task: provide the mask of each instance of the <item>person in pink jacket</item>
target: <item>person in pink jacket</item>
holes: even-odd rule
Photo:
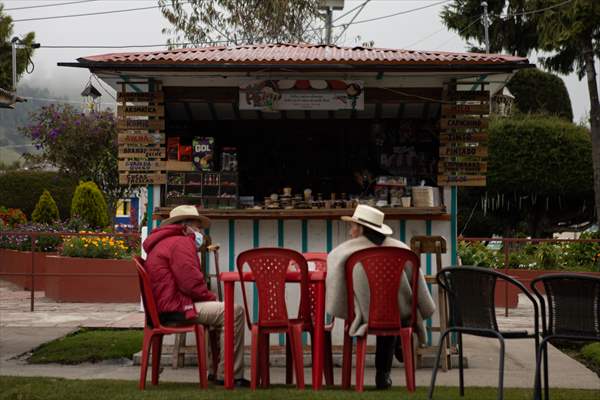
[[[224,344],[223,339],[224,303],[216,301],[216,296],[208,288],[201,268],[198,252],[204,241],[203,230],[210,226],[210,219],[199,215],[196,206],[176,206],[170,213],[169,218],[163,220],[160,227],[152,231],[143,244],[147,257],[145,263],[161,320],[165,324],[192,321],[221,330],[219,369],[214,381],[223,385],[223,376]],[[249,382],[243,378],[244,368],[243,362],[244,328],[244,311],[242,306],[234,305],[234,378],[237,386],[249,386]]]

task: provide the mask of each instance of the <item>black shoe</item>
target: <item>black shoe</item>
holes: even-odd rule
[[[389,389],[392,385],[392,380],[391,380],[389,372],[381,373],[377,372],[376,375],[376,389],[379,390],[385,390]]]
[[[244,378],[234,379],[234,387],[243,388],[251,387],[250,386],[250,381]],[[220,385],[223,386],[224,384],[224,380],[222,379],[215,379],[214,382],[216,385]]]

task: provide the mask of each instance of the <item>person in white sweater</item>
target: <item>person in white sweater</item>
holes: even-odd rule
[[[347,294],[345,274],[345,263],[349,256],[359,250],[376,246],[389,246],[410,249],[405,243],[389,237],[393,232],[389,226],[383,223],[384,219],[384,213],[372,207],[365,205],[358,205],[352,217],[341,217],[351,224],[350,234],[351,239],[339,245],[329,253],[327,260],[328,268],[326,282],[326,311],[335,318],[347,319]],[[361,336],[366,333],[368,316],[370,293],[367,279],[363,268],[359,265],[353,270],[353,283],[355,295],[355,320],[350,322],[349,332],[351,336]],[[376,385],[378,389],[388,389],[392,384],[390,374],[397,338],[380,336],[377,340],[375,361],[376,365]],[[435,311],[435,303],[428,290],[422,274],[419,270],[417,317],[419,322],[417,332],[420,343],[424,343],[427,335],[422,320],[430,317]],[[412,271],[412,265],[407,265],[400,288],[398,298],[402,320],[410,319],[412,296],[409,278]]]

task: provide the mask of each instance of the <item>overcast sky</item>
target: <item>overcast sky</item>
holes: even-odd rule
[[[160,32],[167,24],[158,8],[124,13],[32,21],[15,22],[14,33],[19,36],[34,30],[38,42],[45,46],[69,46],[162,44],[168,39]],[[337,44],[353,46],[372,39],[376,47],[399,48],[410,48],[424,50],[465,51],[466,43],[455,34],[444,28],[439,16],[443,5],[438,5],[426,9],[377,21],[351,25]],[[21,82],[32,86],[48,88],[57,96],[77,98],[89,79],[89,71],[82,69],[57,67],[57,62],[74,61],[79,57],[87,55],[140,50],[147,51],[153,49],[62,49],[42,48],[37,50],[34,57],[35,69],[33,73],[24,77]],[[65,0],[0,0],[4,4],[6,12],[16,20],[30,18],[95,12],[152,6],[157,4],[157,0],[102,0],[51,7],[20,10],[6,10],[12,8],[69,2]],[[399,12],[438,2],[440,0],[371,0],[355,21]],[[575,122],[579,122],[589,111],[589,98],[585,80],[578,81],[576,74],[564,77],[572,102]],[[334,13],[334,18],[360,4],[364,0],[346,0],[345,9]],[[336,24],[350,21],[352,14],[339,20]],[[531,55],[530,62],[537,63],[537,56]],[[338,27],[334,32],[334,37],[342,30]],[[361,36],[361,42],[354,41],[357,36]],[[103,101],[111,100],[106,94]]]

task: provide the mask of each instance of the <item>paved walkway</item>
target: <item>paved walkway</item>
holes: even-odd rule
[[[0,283],[0,375],[37,376],[60,377],[78,379],[116,379],[139,380],[139,367],[127,362],[110,362],[72,366],[51,365],[29,365],[21,355],[43,343],[56,339],[81,326],[90,327],[143,327],[143,314],[139,312],[139,304],[101,304],[55,303],[43,297],[42,292],[36,295],[36,312],[29,313],[28,292],[19,291],[7,283]],[[469,367],[465,372],[466,386],[496,386],[498,377],[498,344],[495,340],[464,336],[465,354],[469,361]],[[550,348],[551,387],[595,389],[600,392],[600,380],[597,375],[556,349]],[[534,365],[534,348],[532,340],[508,340],[507,345],[505,372],[505,387],[532,388]],[[530,327],[531,311],[522,300],[517,310],[511,310],[509,318],[499,317],[500,325],[521,329]],[[197,382],[197,371],[194,366],[174,370],[167,366],[161,376],[162,381]],[[438,384],[444,386],[458,386],[458,371],[454,369],[448,372],[439,372]],[[428,386],[431,376],[431,369],[418,369],[417,382],[419,386]],[[284,383],[284,368],[272,368],[271,376],[274,383]],[[395,384],[404,385],[404,371],[400,368],[395,368],[392,375]],[[374,385],[374,369],[367,369],[366,384]],[[336,383],[339,384],[340,372],[338,368],[335,372]],[[306,377],[310,381],[310,374],[307,368]]]

